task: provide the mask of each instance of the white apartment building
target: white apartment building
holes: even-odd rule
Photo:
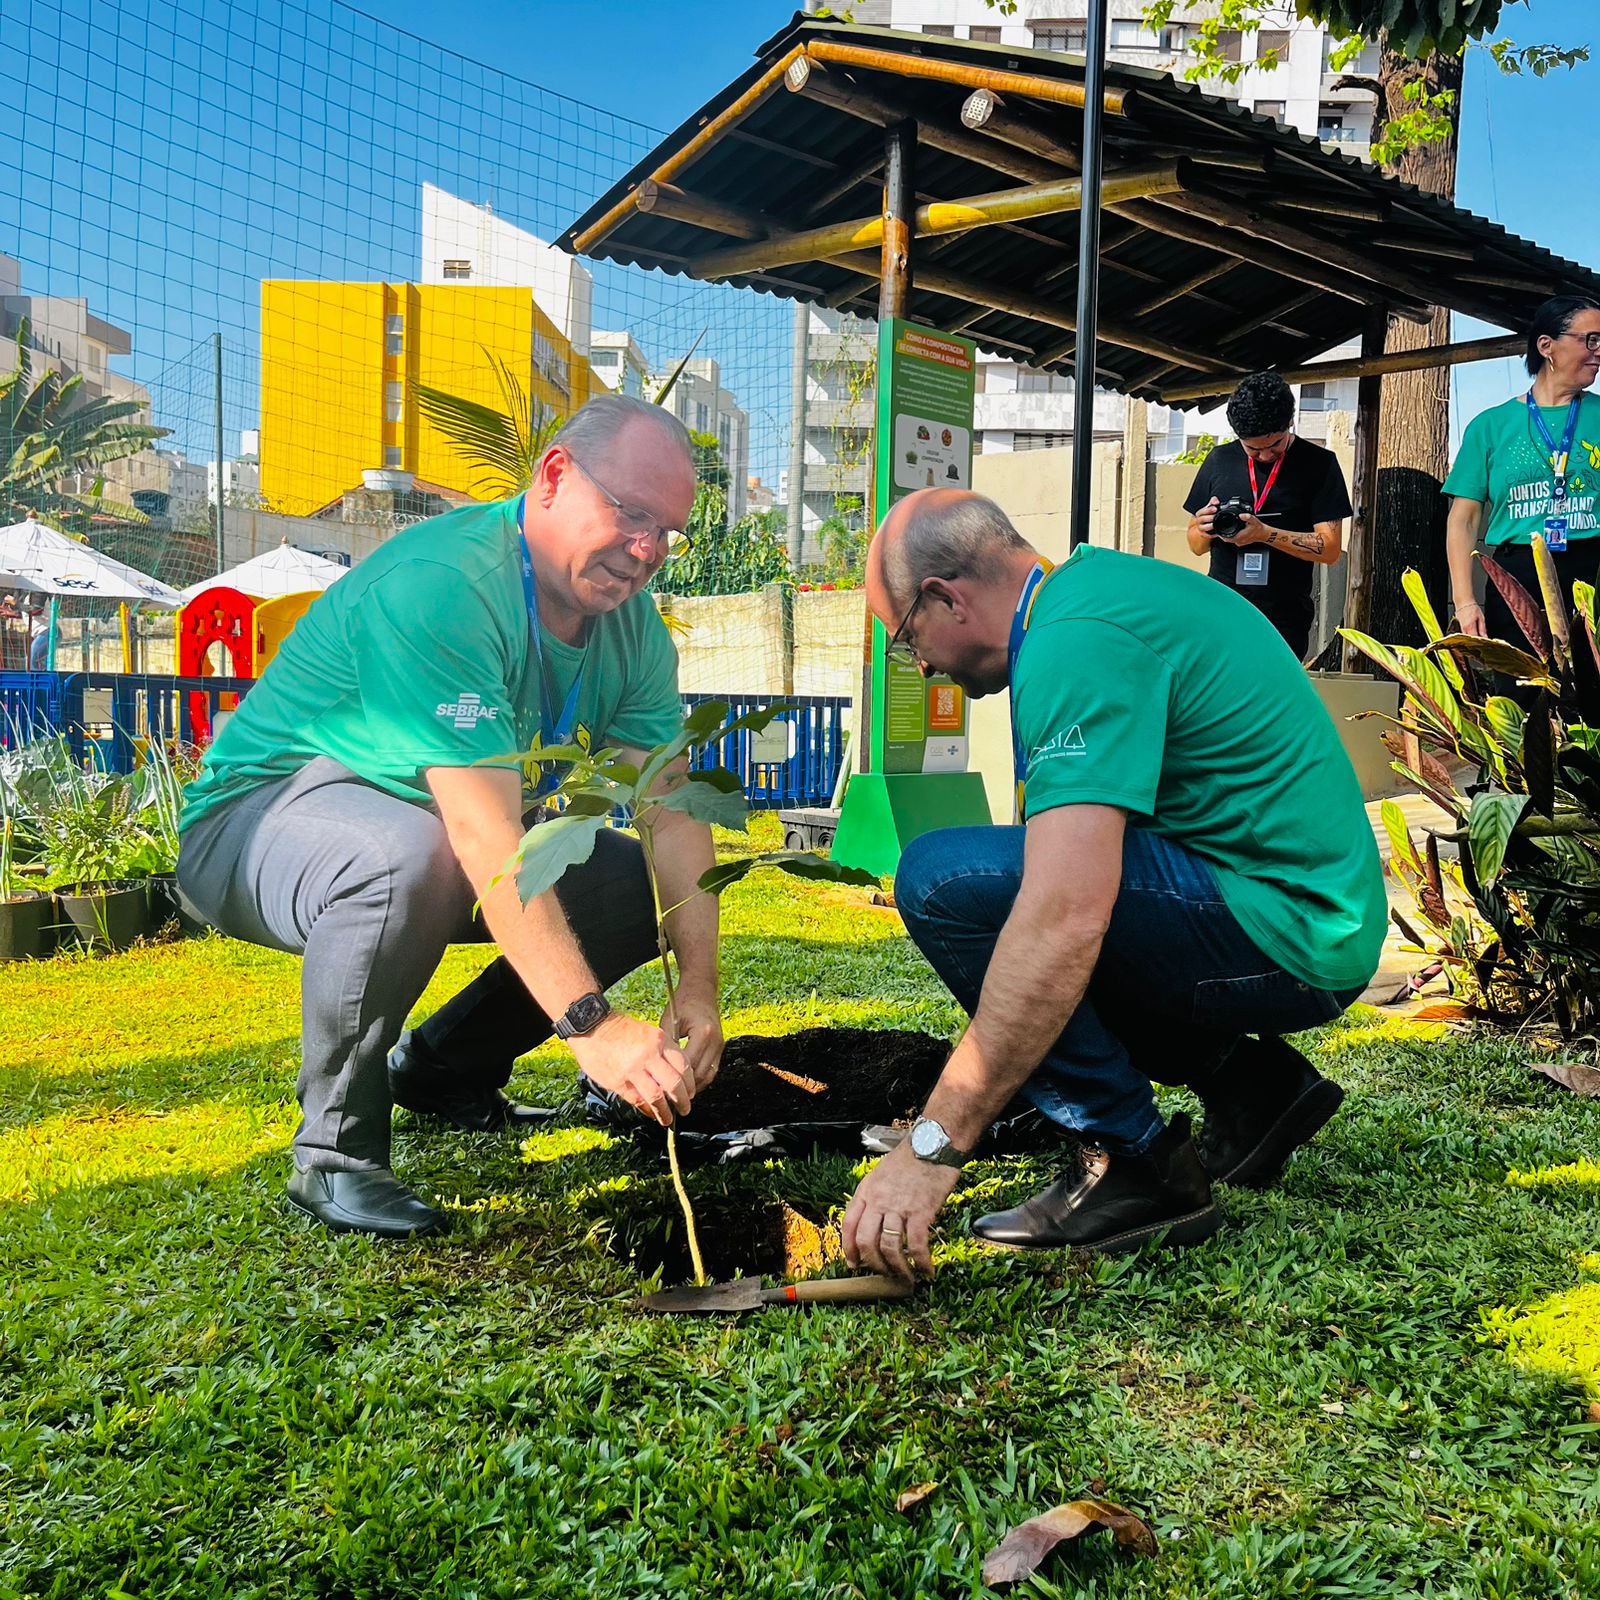
[[[690,359],[665,403],[693,433],[714,435],[718,440],[721,462],[728,474],[728,514],[731,523],[739,520],[746,512],[748,501],[749,461],[749,414],[738,406],[736,395],[722,386],[719,363],[713,358]],[[658,375],[649,381],[654,388],[665,382],[667,375]]]
[[[131,355],[131,335],[89,311],[86,298],[36,295],[24,292],[20,262],[0,253],[0,339],[14,342],[24,319],[29,325],[30,356],[35,378],[48,367],[67,377],[82,374],[84,393],[90,397],[135,401],[142,409],[142,416],[131,420],[149,420],[150,396],[145,386],[109,369],[110,357]]]
[[[867,492],[873,395],[863,367],[872,360],[874,324],[813,307],[796,315],[796,338],[807,339],[802,527],[804,533]],[[1224,49],[1231,59],[1268,63],[1244,72],[1236,84],[1208,79],[1204,88],[1354,155],[1365,156],[1371,129],[1372,97],[1359,89],[1338,89],[1330,58],[1335,42],[1323,26],[1300,21],[1288,4],[1270,11],[1261,30],[1224,37]],[[857,22],[1001,45],[1082,53],[1086,41],[1085,0],[1021,0],[1010,16],[980,0],[868,0],[852,9]],[[975,449],[982,452],[1045,448],[1070,443],[1074,384],[1070,375],[1037,371],[980,352],[975,409]],[[1168,27],[1154,32],[1143,23],[1144,0],[1109,0],[1108,56],[1113,61],[1182,75],[1202,11],[1181,11]],[[1224,410],[1186,412],[1150,404],[1146,413],[1151,456],[1172,457],[1205,434],[1228,435]],[[1355,380],[1300,385],[1298,428],[1305,437],[1324,440],[1332,411],[1355,411]],[[1122,437],[1128,400],[1103,390],[1095,395],[1095,437]],[[1373,75],[1378,65],[1374,46],[1341,70],[1353,76]]]
[[[591,344],[592,276],[575,258],[496,215],[491,206],[474,204],[426,182],[421,196],[422,232],[421,282],[425,284],[468,284],[532,289],[536,302],[576,351],[585,352]]]
[[[649,366],[642,350],[626,330],[597,330],[591,337],[588,354],[593,375],[613,391],[635,398],[645,399],[650,397]]]

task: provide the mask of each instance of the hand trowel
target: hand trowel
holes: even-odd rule
[[[728,1283],[680,1287],[643,1296],[642,1308],[655,1313],[674,1314],[718,1313],[737,1314],[767,1306],[876,1301],[900,1299],[914,1294],[913,1283],[886,1275],[865,1275],[856,1277],[810,1280],[796,1284],[764,1287],[759,1277],[738,1279]]]

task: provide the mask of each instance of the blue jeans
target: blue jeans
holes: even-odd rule
[[[29,671],[43,671],[47,668],[50,635],[47,631],[35,635],[30,639],[29,658]]]
[[[1151,1081],[1201,1086],[1245,1034],[1287,1034],[1331,1021],[1361,990],[1333,993],[1311,988],[1258,950],[1224,903],[1215,876],[1204,859],[1142,827],[1126,829],[1121,887],[1089,988],[1062,1032],[1024,1087],[1027,1098],[1051,1120],[1112,1151],[1141,1152],[1163,1131]],[[1020,887],[1025,829],[997,826],[944,829],[918,837],[905,851],[896,876],[895,897],[911,937],[968,1014],[975,1012],[992,952]]]

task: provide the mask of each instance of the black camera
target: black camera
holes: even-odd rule
[[[1216,509],[1211,529],[1213,536],[1231,541],[1244,527],[1244,517],[1253,514],[1253,508],[1249,501],[1241,497],[1236,496],[1221,501]]]

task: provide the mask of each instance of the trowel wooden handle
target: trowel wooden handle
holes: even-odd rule
[[[872,1274],[846,1278],[813,1280],[763,1291],[763,1299],[775,1303],[829,1303],[884,1300],[906,1298],[914,1293],[915,1284],[892,1276]]]

